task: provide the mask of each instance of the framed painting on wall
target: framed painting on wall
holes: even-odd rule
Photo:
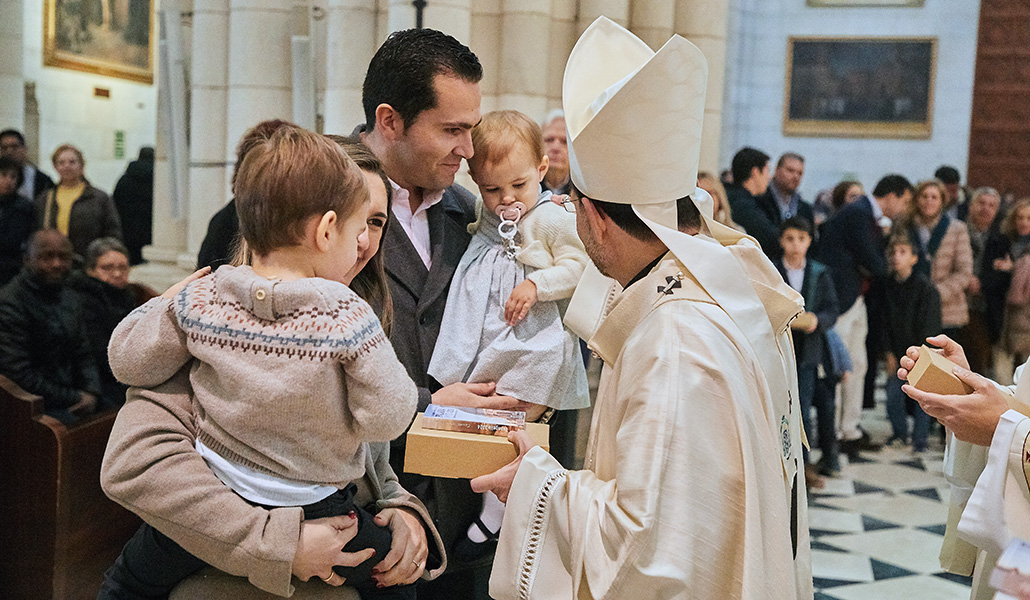
[[[924,5],[925,0],[807,0],[807,5],[815,7],[920,7]]]
[[[783,131],[786,136],[876,137],[883,138],[927,138],[931,136],[937,38],[861,38],[791,37],[788,42]]]
[[[44,37],[43,52],[44,66],[60,67],[153,84],[153,0],[44,0]]]

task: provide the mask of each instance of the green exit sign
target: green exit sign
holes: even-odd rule
[[[125,132],[122,130],[116,130],[114,133],[114,158],[121,160],[125,158]]]

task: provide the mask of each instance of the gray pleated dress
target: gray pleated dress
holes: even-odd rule
[[[510,327],[504,319],[504,307],[513,289],[536,269],[509,257],[498,229],[500,218],[484,208],[478,227],[453,276],[439,335],[427,373],[443,385],[459,382],[477,383],[496,381],[497,393],[561,410],[589,407],[588,386],[578,339],[564,327],[558,301],[539,301],[530,308],[526,318]],[[548,201],[549,192],[544,192],[539,201]],[[533,212],[528,212],[523,219],[533,219]],[[515,243],[521,242],[516,233]]]

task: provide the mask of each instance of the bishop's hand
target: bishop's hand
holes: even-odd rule
[[[481,493],[491,490],[501,501],[506,503],[510,489],[516,474],[525,454],[536,445],[524,430],[517,430],[508,434],[508,439],[518,446],[518,454],[517,458],[497,471],[472,479],[470,484],[474,492]]]

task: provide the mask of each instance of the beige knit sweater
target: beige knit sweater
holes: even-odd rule
[[[344,285],[319,278],[275,282],[256,275],[251,268],[223,266],[214,274],[191,283],[173,299],[155,298],[131,313],[113,333],[108,352],[112,369],[117,379],[131,386],[153,387],[169,379],[190,360],[196,359],[189,375],[197,404],[199,439],[219,455],[238,464],[292,480],[340,486],[362,476],[365,469],[364,442],[389,441],[404,433],[415,412],[417,391],[394,352],[370,306]]]

